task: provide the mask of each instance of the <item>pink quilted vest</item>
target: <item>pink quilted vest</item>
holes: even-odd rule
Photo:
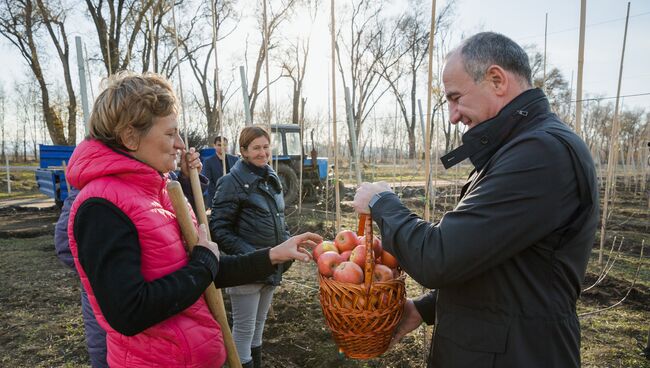
[[[68,229],[71,249],[77,269],[99,324],[107,331],[107,359],[110,367],[221,367],[225,361],[226,355],[220,327],[211,315],[204,298],[200,298],[191,306],[180,313],[145,330],[134,336],[126,336],[114,331],[104,318],[85,273],[78,260],[77,244],[73,232],[75,215],[79,207],[86,199],[94,197],[104,198],[114,204],[129,217],[137,229],[141,250],[141,272],[147,282],[163,277],[185,266],[188,262],[188,257],[184,248],[179,227],[166,188],[167,177],[162,175],[147,165],[136,160],[125,154],[118,153],[96,140],[85,140],[75,150],[70,160],[66,177],[70,184],[81,190],[72,207]]]

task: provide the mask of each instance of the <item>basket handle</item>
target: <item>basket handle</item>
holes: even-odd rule
[[[361,236],[365,235],[366,259],[364,270],[364,285],[366,290],[366,294],[369,294],[372,283],[375,262],[375,258],[373,246],[373,239],[374,241],[371,214],[361,214],[359,220],[358,234]],[[366,305],[370,306],[369,301]]]
[[[359,217],[358,227],[357,234],[358,237],[364,236],[365,232],[365,227],[366,221],[369,216],[368,214],[360,214]]]

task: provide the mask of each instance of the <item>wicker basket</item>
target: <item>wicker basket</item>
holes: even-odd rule
[[[394,331],[401,318],[406,298],[404,276],[400,270],[400,276],[395,279],[384,282],[372,282],[372,276],[375,258],[372,249],[372,221],[362,214],[359,223],[359,236],[366,234],[367,252],[365,271],[365,283],[360,285],[335,281],[319,274],[320,286],[320,301],[325,319],[340,350],[348,357],[358,359],[365,359],[379,356],[387,350]]]

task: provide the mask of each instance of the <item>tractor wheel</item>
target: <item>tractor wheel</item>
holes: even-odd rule
[[[294,170],[290,166],[283,164],[278,165],[277,173],[280,179],[283,189],[283,193],[285,205],[289,205],[294,203],[297,199],[299,191],[299,181],[297,176]]]

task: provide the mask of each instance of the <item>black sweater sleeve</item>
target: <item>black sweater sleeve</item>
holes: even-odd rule
[[[135,226],[127,216],[111,202],[98,198],[87,199],[79,208],[74,219],[74,235],[77,242],[79,261],[88,278],[100,308],[106,320],[117,332],[129,336],[134,335],[180,312],[193,304],[201,295],[211,282],[215,281],[217,287],[233,286],[248,283],[266,276],[275,271],[275,267],[271,265],[267,249],[237,257],[221,256],[218,263],[216,258],[207,248],[199,246],[195,248],[187,265],[174,272],[150,282],[145,281],[140,270],[141,264],[140,246]]]

